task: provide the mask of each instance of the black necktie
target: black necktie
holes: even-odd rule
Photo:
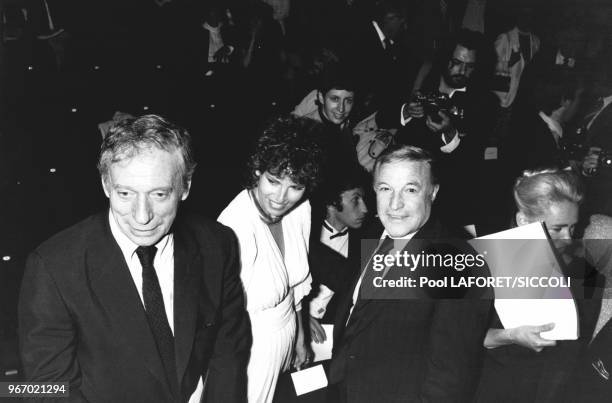
[[[380,255],[385,256],[393,249],[394,245],[394,239],[388,236],[386,236],[383,241],[373,254],[364,270],[363,277],[358,294],[358,300],[360,300],[363,287],[364,283],[372,284],[371,283],[370,279],[367,277],[368,275],[373,276],[375,272],[373,268],[374,262],[374,255]]]
[[[330,235],[329,238],[331,240],[338,237],[344,236],[348,234],[348,229],[344,229],[346,230],[339,232],[335,234]]]
[[[153,263],[157,249],[155,246],[139,247],[135,250],[142,266],[142,277],[143,281],[142,285],[143,297],[147,320],[154,336],[158,351],[161,357],[168,381],[173,394],[178,396],[178,383],[176,369],[174,346],[174,338],[167,318],[163,299],[157,275],[156,274]]]

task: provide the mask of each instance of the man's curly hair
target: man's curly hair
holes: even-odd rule
[[[267,171],[273,175],[280,177],[287,175],[296,183],[304,186],[309,194],[317,187],[321,180],[320,176],[323,157],[323,151],[320,145],[320,140],[322,133],[322,125],[314,120],[288,115],[284,115],[275,119],[268,124],[256,144],[255,149],[248,162],[249,182],[246,187],[255,188],[260,177],[255,172],[262,174]]]

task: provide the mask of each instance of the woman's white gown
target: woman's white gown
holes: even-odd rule
[[[310,205],[307,200],[281,219],[284,244],[284,258],[267,224],[262,221],[252,199],[247,190],[242,190],[219,215],[218,221],[232,228],[236,234],[239,242],[241,259],[241,278],[245,292],[247,307],[251,321],[253,341],[247,372],[248,380],[248,402],[253,403],[267,403],[272,401],[279,374],[289,368],[296,335],[296,311],[301,310],[301,299],[310,292],[311,282],[307,258],[310,227]]]

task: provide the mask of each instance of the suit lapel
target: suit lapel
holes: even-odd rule
[[[143,305],[120,248],[112,236],[108,222],[108,213],[102,213],[97,218],[97,227],[92,230],[88,245],[88,256],[86,264],[93,296],[99,300],[106,317],[115,331],[113,335],[108,336],[122,341],[126,348],[134,350],[133,356],[140,358],[151,373],[164,387],[168,394],[167,399],[172,399],[160,357],[147,321]]]
[[[354,309],[346,326],[347,328],[344,337],[349,337],[359,332],[369,325],[373,319],[377,317],[380,310],[383,309],[385,300],[363,299],[359,299],[356,304]],[[401,251],[406,251],[409,253],[419,253],[430,239],[435,239],[435,235],[436,221],[431,217],[422,229],[420,229]],[[367,273],[362,280],[366,281]],[[353,293],[351,291],[350,299]],[[370,254],[374,253],[373,250]]]
[[[612,102],[605,107],[595,119],[590,127],[587,132],[587,137],[590,143],[598,144],[599,137],[603,134],[607,137],[608,133],[604,128],[612,126],[610,122],[612,119]]]
[[[177,374],[180,386],[186,370],[192,351],[196,331],[198,299],[202,276],[202,259],[193,240],[180,231],[175,231],[174,254],[174,326],[176,361]]]

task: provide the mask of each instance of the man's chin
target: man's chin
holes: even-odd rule
[[[129,236],[130,240],[139,246],[148,246],[155,245],[162,237],[158,229],[148,231],[139,231],[131,230]]]

